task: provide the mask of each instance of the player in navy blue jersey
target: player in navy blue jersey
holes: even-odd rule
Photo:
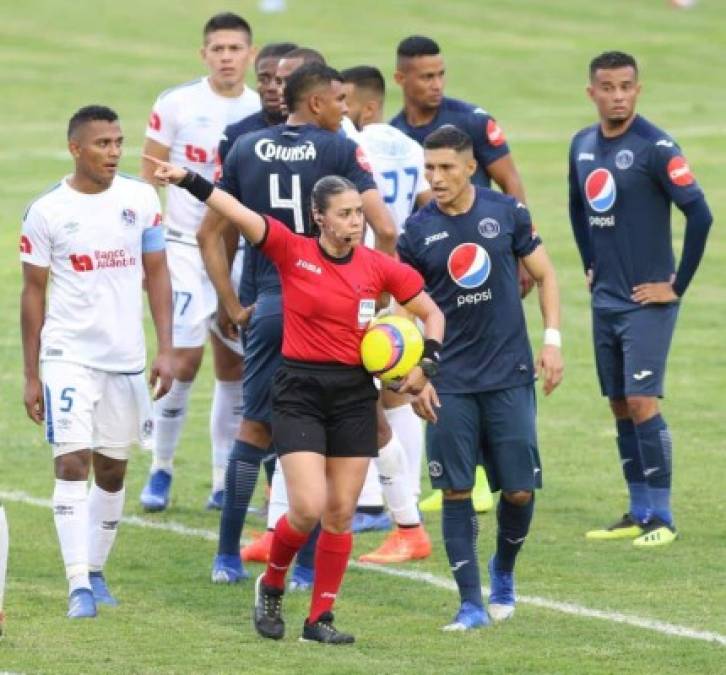
[[[522,183],[513,161],[504,134],[495,119],[482,108],[466,102],[444,96],[445,66],[438,44],[430,38],[421,36],[410,36],[398,44],[395,79],[402,89],[404,104],[403,109],[389,123],[421,144],[430,133],[445,124],[453,124],[466,133],[472,140],[474,156],[477,164],[472,180],[474,184],[489,187],[492,179],[506,193],[512,195],[522,202],[526,201]]]
[[[361,193],[367,222],[372,226],[384,250],[392,251],[395,240],[395,227],[377,190],[365,156],[356,144],[336,133],[346,109],[341,77],[336,71],[322,64],[314,63],[300,67],[288,79],[284,94],[289,116],[287,123],[241,137],[227,156],[219,186],[250,208],[276,217],[296,233],[313,234],[314,226],[309,213],[310,194],[317,179],[329,174],[347,177]],[[273,264],[266,256],[254,255],[256,303],[246,334],[246,365],[243,385],[247,393],[242,425],[228,464],[225,498],[220,526],[220,542],[213,569],[213,580],[221,582],[236,581],[246,576],[239,559],[239,541],[246,511],[254,489],[260,462],[270,449],[270,386],[281,359],[282,314],[279,277]],[[220,241],[224,220],[207,217],[203,222],[198,239],[207,270],[223,305],[234,310],[228,313],[234,323],[246,323],[250,310],[242,307],[229,280],[228,267]]]
[[[226,127],[219,145],[219,159],[222,164],[229,150],[237,138],[246,133],[263,129],[283,122],[285,117],[281,110],[281,98],[278,86],[275,78],[278,64],[284,55],[296,49],[297,45],[287,42],[267,44],[260,50],[255,59],[254,65],[258,91],[262,108],[260,111]]]
[[[667,355],[676,321],[680,297],[684,294],[701,260],[712,218],[704,197],[674,139],[634,112],[640,89],[636,60],[623,52],[605,52],[591,61],[588,93],[598,110],[599,122],[578,132],[571,143],[569,158],[569,194],[571,223],[592,295],[593,333],[597,371],[603,395],[608,397],[616,421],[618,450],[630,497],[629,511],[610,527],[589,531],[586,538],[600,540],[633,538],[636,546],[656,546],[671,543],[677,536],[670,505],[672,462],[672,442],[669,429],[659,410],[658,398],[662,397]],[[676,272],[672,248],[671,209],[673,202],[687,217],[682,257]]]
[[[427,427],[428,468],[432,486],[444,491],[442,527],[446,551],[461,597],[461,609],[445,630],[466,630],[490,623],[482,599],[476,544],[478,524],[471,497],[476,465],[483,462],[493,491],[502,490],[497,510],[498,527],[496,552],[489,562],[490,583],[489,614],[494,621],[508,618],[514,613],[514,561],[527,535],[534,508],[534,489],[541,487],[541,470],[536,438],[534,381],[537,370],[544,376],[544,394],[549,394],[560,382],[563,370],[559,328],[559,295],[555,273],[538,235],[534,233],[528,209],[514,198],[470,183],[476,167],[470,136],[448,124],[425,138],[425,173],[435,200],[409,218],[398,244],[399,256],[422,274],[428,292],[446,316],[446,331],[438,370],[413,404],[419,414],[431,422]],[[519,291],[517,261],[521,261],[540,287],[540,304],[545,327],[544,344],[537,360],[533,362]]]

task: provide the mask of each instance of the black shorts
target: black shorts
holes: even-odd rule
[[[329,457],[377,457],[377,432],[376,405],[378,394],[371,375],[361,367],[339,364],[300,362],[285,359],[275,375],[272,387],[272,434],[275,450],[280,455],[295,451],[314,451]]]

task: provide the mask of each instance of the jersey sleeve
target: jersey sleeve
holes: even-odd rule
[[[160,202],[156,191],[150,186],[148,186],[147,208],[142,230],[142,253],[152,253],[166,249],[165,242],[164,229],[162,226],[162,211]]]
[[[376,252],[379,260],[379,264],[382,270],[384,283],[383,290],[389,292],[396,300],[399,304],[403,305],[410,301],[424,289],[424,281],[420,273],[408,264],[401,262],[381,253]]]
[[[49,267],[51,263],[51,239],[46,219],[35,206],[31,206],[26,213],[22,224],[20,240],[20,260],[25,263],[29,263],[41,267]]]
[[[473,140],[473,149],[476,160],[481,166],[485,167],[504,156],[510,152],[504,133],[495,119],[481,109],[477,109],[469,115],[468,121],[470,134]]]
[[[514,232],[513,236],[512,249],[515,255],[520,258],[528,256],[542,243],[541,239],[534,229],[529,211],[525,205],[518,201],[514,209]]]
[[[148,120],[146,131],[146,137],[159,143],[171,149],[177,132],[176,113],[175,107],[173,104],[173,97],[161,95],[156,101],[153,107]]]
[[[569,201],[569,215],[572,229],[584,269],[589,270],[592,266],[592,258],[589,227],[587,220],[585,207],[578,181],[574,158],[574,142],[570,149],[568,179]]]
[[[340,138],[343,145],[343,159],[340,174],[351,181],[361,193],[371,189],[375,189],[376,185],[371,166],[363,148],[349,138]]]
[[[228,152],[223,162],[221,175],[217,181],[216,186],[233,196],[239,201],[243,201],[239,186],[238,173],[239,169],[240,143],[234,143],[232,147]]]
[[[283,223],[269,216],[262,216],[266,224],[266,230],[262,240],[255,246],[273,261],[280,271],[285,267],[290,256],[290,252],[294,246],[296,237]]]
[[[702,191],[690,169],[687,161],[678,145],[670,139],[664,138],[655,142],[651,157],[651,167],[659,183],[677,206],[682,206],[702,196]]]
[[[408,226],[411,219],[409,217],[404,225],[404,229],[397,242],[396,250],[400,260],[405,263],[417,269],[417,263],[415,257],[410,235],[406,229]]]

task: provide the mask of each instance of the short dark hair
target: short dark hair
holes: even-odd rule
[[[427,56],[440,54],[440,48],[437,42],[430,38],[424,36],[414,35],[404,39],[398,44],[397,51],[397,58],[411,58],[419,56]]]
[[[424,140],[424,148],[432,150],[437,149],[450,148],[459,153],[473,148],[473,143],[471,137],[459,128],[451,124],[445,124],[429,134]]]
[[[313,209],[321,213],[325,212],[332,196],[351,190],[358,191],[355,185],[347,178],[335,175],[330,175],[321,178],[314,184],[311,195],[311,201]]]
[[[329,85],[336,80],[342,82],[342,77],[338,71],[326,65],[319,63],[306,63],[291,74],[286,83],[284,94],[284,98],[285,104],[289,112],[293,113],[305,95],[313,89],[321,85]]]
[[[250,44],[252,41],[252,29],[248,21],[236,14],[231,12],[221,12],[211,17],[206,23],[203,29],[203,36],[205,40],[210,33],[221,30],[238,30],[247,34]]]
[[[92,121],[100,121],[115,122],[119,119],[117,113],[107,106],[97,105],[89,105],[81,108],[73,114],[68,123],[67,138],[70,140],[78,128]]]
[[[589,75],[591,80],[593,79],[597,70],[604,69],[614,69],[626,67],[633,67],[637,79],[638,74],[638,66],[634,57],[630,54],[618,51],[604,52],[592,59],[589,66]]]
[[[361,65],[342,70],[341,73],[344,82],[349,83],[361,88],[370,90],[382,98],[385,96],[385,80],[380,70],[374,66]]]
[[[321,53],[315,49],[304,47],[297,47],[284,55],[284,58],[289,59],[303,59],[303,64],[316,63],[325,65],[326,63],[325,59]]]
[[[298,48],[296,44],[291,42],[279,42],[277,43],[270,43],[265,45],[258,53],[255,59],[255,66],[263,59],[268,58],[279,58]]]

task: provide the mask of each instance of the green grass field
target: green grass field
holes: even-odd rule
[[[211,586],[209,574],[217,516],[202,510],[209,488],[208,412],[211,387],[209,364],[195,387],[192,408],[179,451],[172,509],[156,517],[142,516],[136,500],[149,465],[149,455],[136,454],[130,468],[126,514],[169,529],[143,529],[132,521],[123,527],[106,574],[123,605],[91,622],[68,622],[63,571],[50,511],[17,495],[49,500],[53,483],[49,449],[23,412],[18,299],[21,282],[16,243],[24,204],[71,168],[64,144],[66,120],[81,104],[105,103],[119,110],[128,140],[123,169],[136,174],[146,118],[157,92],[201,73],[197,53],[203,21],[224,6],[214,2],[68,2],[30,0],[0,7],[0,81],[3,93],[0,117],[0,268],[2,329],[0,333],[0,498],[6,505],[12,535],[7,597],[8,635],[0,645],[0,670],[34,673],[286,673],[726,673],[726,537],[724,417],[726,368],[722,348],[726,245],[721,216],[726,210],[726,78],[723,73],[726,7],[720,0],[703,0],[691,11],[672,10],[665,0],[548,0],[453,0],[439,4],[408,0],[349,2],[290,0],[287,14],[261,15],[252,0],[227,6],[252,20],[258,45],[285,38],[319,48],[336,67],[373,62],[391,77],[395,44],[414,31],[434,36],[442,43],[449,71],[448,94],[477,102],[498,117],[507,133],[537,223],[558,269],[563,298],[566,377],[561,389],[540,404],[539,425],[546,489],[540,494],[534,526],[518,565],[518,591],[525,597],[513,622],[473,634],[442,634],[438,629],[456,611],[457,595],[443,583],[450,580],[436,516],[427,521],[436,546],[431,560],[401,568],[420,577],[399,577],[357,567],[350,569],[338,607],[341,627],[357,634],[357,645],[339,650],[299,644],[296,638],[306,611],[306,598],[290,596],[287,606],[289,637],[277,645],[258,640],[250,626],[251,583],[228,589]],[[596,387],[585,289],[566,214],[566,155],[570,135],[595,118],[584,92],[587,62],[595,53],[611,47],[633,52],[640,60],[644,85],[639,110],[679,139],[716,215],[706,257],[684,303],[671,356],[664,410],[674,435],[675,511],[682,539],[665,550],[638,552],[628,543],[586,544],[583,531],[618,516],[626,504],[609,412]],[[494,517],[481,517],[480,557],[485,562],[493,546]],[[526,302],[535,346],[542,335],[535,300]],[[379,543],[378,535],[357,538],[358,555]],[[401,99],[392,85],[387,110],[396,111]],[[683,636],[671,635],[658,621],[688,629]],[[680,250],[681,218],[677,217],[675,249]],[[198,531],[170,532],[172,522]]]

